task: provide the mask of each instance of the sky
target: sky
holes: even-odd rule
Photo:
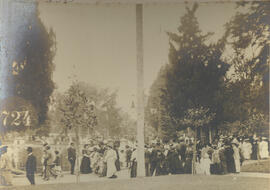
[[[102,88],[108,88],[112,90],[118,90],[118,106],[127,111],[131,106],[132,101],[135,100],[136,92],[136,25],[135,4],[129,4],[122,5],[104,4],[95,5],[81,4],[65,4],[39,3],[39,7],[40,16],[45,25],[48,29],[52,28],[56,34],[57,52],[54,60],[56,68],[53,74],[53,79],[57,86],[58,91],[63,92],[69,87],[75,75],[77,80],[92,84]],[[169,40],[166,32],[176,32],[180,24],[180,19],[185,13],[185,3],[171,4],[166,4],[146,4],[143,8],[143,28],[144,62],[144,88],[146,95],[151,85],[157,76],[157,74],[162,65],[168,63]],[[210,40],[215,41],[223,35],[224,31],[224,25],[235,13],[235,4],[231,2],[225,3],[200,3],[199,8],[196,13],[200,27],[203,32],[214,32],[215,34]]]

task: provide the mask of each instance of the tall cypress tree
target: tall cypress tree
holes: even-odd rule
[[[220,95],[224,86],[225,75],[229,67],[228,64],[223,61],[221,57],[225,44],[225,37],[219,40],[215,43],[208,43],[207,41],[212,34],[212,33],[203,34],[199,27],[199,25],[195,13],[198,8],[198,4],[194,4],[192,8],[186,8],[187,13],[181,18],[181,22],[177,33],[168,33],[170,41],[169,62],[168,70],[166,76],[165,89],[164,87],[162,98],[162,104],[170,116],[172,121],[180,120],[183,117],[186,110],[192,108],[204,107],[209,109],[211,113],[216,113],[215,121],[219,123],[222,113],[222,108],[219,103],[221,97]],[[181,127],[179,123],[178,127]]]
[[[25,19],[25,24],[19,27],[20,31],[14,38],[16,37],[16,41],[13,39],[10,40],[15,42],[11,49],[16,53],[11,54],[12,59],[8,65],[6,72],[5,84],[7,87],[0,105],[1,115],[1,121],[0,125],[2,131],[16,130],[15,131],[25,130],[25,127],[38,127],[46,121],[47,117],[48,105],[50,98],[55,86],[52,77],[54,66],[53,60],[56,51],[55,44],[55,33],[51,30],[48,31],[40,19],[36,4],[33,12],[30,11],[31,15]],[[14,24],[8,28],[11,32],[15,33],[16,26]]]

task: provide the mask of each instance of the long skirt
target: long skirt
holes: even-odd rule
[[[210,169],[211,174],[221,174],[221,164],[219,163],[213,163],[215,164],[211,164]]]
[[[235,163],[235,172],[238,173],[240,172],[240,159],[238,158],[236,158],[234,159]]]
[[[4,186],[8,185],[12,185],[12,176],[11,171],[1,171],[0,178],[0,185],[4,185]]]
[[[110,177],[112,177],[114,174],[115,176],[116,170],[117,172],[115,164],[115,159],[111,158],[107,160],[107,175],[105,176]]]
[[[192,159],[187,159],[185,163],[184,169],[184,173],[191,174],[192,172]]]
[[[150,160],[150,174],[152,177],[156,169],[157,165],[157,163],[152,161],[152,163]]]
[[[145,162],[145,172],[146,176],[151,176],[150,167],[150,163],[149,162]]]
[[[201,159],[201,163],[200,164],[202,173],[206,175],[210,175],[210,162],[212,162],[208,159]]]
[[[80,170],[82,174],[88,174],[92,172],[92,170],[90,166],[91,166],[90,158],[85,156],[82,158],[81,166],[80,164]]]
[[[121,167],[120,166],[120,160],[118,158],[115,162],[116,170],[119,171],[120,171]]]
[[[169,173],[174,174],[179,174],[184,173],[183,163],[177,158],[179,157],[174,157],[167,161],[168,163],[168,167]]]
[[[133,161],[131,165],[131,169],[130,174],[131,178],[135,178],[137,175],[137,162],[135,161]]]
[[[221,168],[220,167],[221,171],[220,169],[221,174],[227,174],[228,173],[228,169],[226,160],[221,160],[220,164]]]
[[[227,157],[227,169],[229,173],[235,173],[235,162],[233,157],[229,157],[228,159]]]
[[[107,163],[103,163],[102,167],[101,168],[101,176],[104,177],[107,175]]]

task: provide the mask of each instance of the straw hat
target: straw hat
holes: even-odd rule
[[[7,147],[9,146],[1,144],[0,147],[0,155],[6,153],[7,151]]]
[[[231,143],[234,144],[239,144],[239,142],[235,139],[233,139]]]
[[[7,145],[0,145],[0,148],[1,150],[8,147]]]
[[[7,145],[3,145],[1,139],[0,142],[0,149],[2,149],[8,147]]]
[[[114,147],[114,143],[112,141],[108,143],[107,146],[111,147],[112,149]]]

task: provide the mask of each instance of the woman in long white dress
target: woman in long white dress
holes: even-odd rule
[[[201,174],[210,175],[210,169],[211,161],[209,157],[208,150],[209,152],[209,147],[205,145],[204,145],[201,151],[201,155],[200,164],[199,171],[198,169],[197,174]]]
[[[244,143],[242,145],[242,153],[245,160],[250,160],[252,151],[252,146],[248,139],[245,139]]]
[[[232,147],[234,152],[233,155],[234,160],[235,164],[235,171],[236,173],[240,173],[240,155],[238,145],[236,143],[232,143]]]
[[[267,138],[263,137],[261,142],[259,144],[259,154],[261,159],[263,159],[268,158],[269,154],[268,147],[268,142],[267,144],[266,139]]]
[[[109,144],[108,147],[108,149],[105,156],[105,160],[107,164],[107,175],[105,175],[109,178],[116,178],[117,176],[115,174],[117,170],[116,169],[115,162],[117,158],[117,155],[114,149],[113,148],[113,144]]]

